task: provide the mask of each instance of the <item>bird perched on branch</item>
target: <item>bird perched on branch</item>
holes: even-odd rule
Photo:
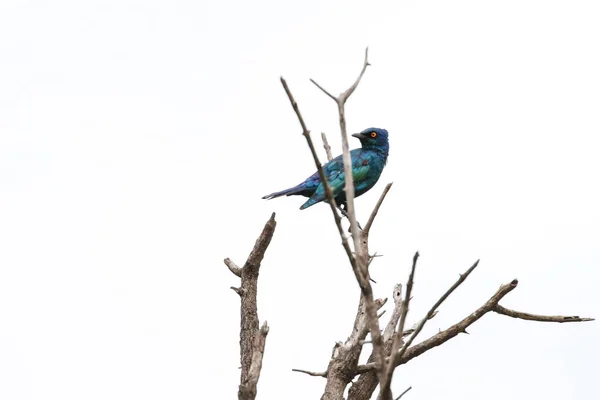
[[[387,161],[389,149],[388,134],[387,130],[378,128],[369,128],[352,135],[360,140],[362,147],[350,151],[355,192],[355,197],[362,195],[372,188],[378,180]],[[291,188],[264,196],[263,199],[270,199],[282,196],[300,195],[310,198],[299,208],[302,210],[322,201],[327,200],[324,187],[317,171],[303,182]],[[337,205],[347,207],[344,189],[345,183],[345,176],[343,162],[343,155],[339,155],[324,165],[322,169],[333,192],[334,198]]]

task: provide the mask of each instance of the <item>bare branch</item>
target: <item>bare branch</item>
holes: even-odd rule
[[[405,323],[409,308],[409,304],[412,297],[412,289],[414,282],[414,276],[416,269],[416,264],[419,257],[418,250],[413,257],[413,261],[411,270],[407,284],[407,289],[404,300],[402,303],[402,311],[400,320],[400,324],[398,328],[398,333],[395,339],[400,336],[404,330]],[[395,349],[397,352],[397,347],[392,346],[392,354],[395,354]]]
[[[328,96],[333,99],[333,100],[337,102],[338,100],[336,97],[331,94],[316,82],[316,81],[311,78],[310,77],[310,81],[315,85]]]
[[[394,334],[403,309],[402,288],[402,284],[396,284],[393,293],[394,305],[394,309],[383,334],[383,339],[385,356],[389,356],[391,351]],[[370,399],[379,382],[379,378],[374,370],[360,376],[357,381],[353,383],[348,392],[348,400],[366,400]],[[374,348],[367,361],[372,363],[375,359],[375,351]]]
[[[338,108],[339,120],[341,131],[344,171],[345,177],[353,177],[352,165],[348,141],[345,117],[345,103],[349,97],[354,91],[358,85],[368,65],[368,47],[365,52],[365,57],[362,70],[359,76],[353,85],[339,96],[337,100]],[[355,189],[353,183],[353,179],[345,179],[345,185],[344,189],[346,198],[347,211],[349,215],[350,225],[352,235],[359,266],[362,274],[366,278],[368,274],[367,269],[368,260],[366,259],[367,255],[361,245],[361,238],[355,212],[354,203]],[[381,347],[378,343],[378,339],[374,336],[374,345],[377,349]],[[377,334],[372,330],[372,334],[377,337]],[[373,324],[372,328],[376,328]],[[370,286],[367,281],[366,284]]]
[[[381,334],[379,327],[376,309],[374,303],[372,289],[369,282],[367,269],[368,261],[364,255],[368,255],[366,239],[363,246],[363,238],[367,239],[360,234],[354,211],[354,188],[352,179],[345,179],[346,204],[348,212],[356,257],[352,254],[341,225],[341,219],[336,210],[336,206],[332,191],[329,186],[308,131],[301,116],[298,106],[293,97],[285,80],[281,77],[281,82],[296,113],[303,129],[303,134],[307,141],[317,167],[321,181],[324,185],[326,194],[336,222],[340,236],[363,296],[364,300],[364,306],[373,341],[373,346],[377,354],[377,362],[381,365],[383,357]],[[340,99],[336,100],[338,107],[342,137],[344,172],[346,177],[353,177],[346,130],[344,112],[344,103],[357,86],[368,64],[367,58],[365,56],[365,64],[358,79],[353,86],[341,95]],[[318,85],[316,85],[331,97],[335,98]],[[335,387],[337,394],[341,387]]]
[[[412,326],[412,327],[406,330],[405,329],[401,336],[405,337],[412,334],[420,324],[422,322],[420,321],[416,323]],[[430,320],[434,318],[438,313],[438,311],[435,311],[428,319]],[[428,316],[424,317],[427,318],[427,317]]]
[[[494,310],[495,307],[502,298],[517,287],[518,282],[516,279],[508,284],[502,285],[492,297],[487,302],[465,318],[456,324],[420,343],[407,349],[403,356],[399,357],[400,353],[398,353],[393,357],[395,366],[404,364],[416,357],[435,347],[439,346],[461,333],[465,332],[467,328],[487,313]],[[361,374],[376,369],[375,363],[371,363],[357,366],[357,374]]]
[[[393,182],[387,184],[382,193],[379,199],[368,220],[363,230],[363,235],[368,235],[370,231],[371,227],[376,216],[382,203],[390,189],[393,183]]]
[[[241,277],[241,268],[236,265],[230,258],[226,258],[225,257],[224,262],[231,272],[235,275],[239,277]]]
[[[368,244],[367,235],[363,235],[359,228],[354,207],[354,195],[355,191],[352,176],[352,165],[347,135],[345,116],[345,103],[349,97],[354,91],[358,85],[368,65],[368,47],[365,52],[365,58],[361,72],[354,84],[337,98],[333,96],[313,80],[310,80],[337,103],[342,143],[342,151],[345,179],[345,192],[347,212],[356,255],[353,267],[354,272],[364,298],[364,302],[371,333],[374,351],[376,356],[376,361],[380,367],[384,357],[383,344],[376,311],[373,302],[373,295],[371,286],[368,277]]]
[[[257,240],[256,239],[255,245],[248,258],[242,270],[242,283],[244,279],[244,270],[247,267],[254,269],[256,269],[256,275],[258,275],[258,271],[260,264],[269,245],[273,235],[276,225],[275,216],[277,215],[273,212],[270,218],[265,225],[261,234]]]
[[[366,310],[365,297],[361,294],[358,308],[354,323],[352,332],[346,342],[342,343],[337,343],[327,368],[327,381],[322,400],[342,399],[346,387],[353,377],[355,369],[357,365],[362,348],[363,341],[368,333],[369,327],[368,316]],[[382,307],[386,300],[377,299],[372,304],[378,309]]]
[[[369,66],[368,57],[368,46],[365,51],[365,58],[362,69],[359,76],[350,88],[345,91],[346,92],[341,93],[339,97],[335,97],[315,81],[312,79],[309,80],[314,84],[328,96],[338,103],[345,103],[345,102],[355,90],[360,82],[366,70],[367,66]]]
[[[339,119],[341,131],[344,171],[345,177],[352,177],[352,166],[347,136],[345,116],[345,103],[357,87],[369,64],[368,59],[368,49],[366,47],[363,67],[358,77],[352,86],[342,93],[337,98],[330,93],[312,79],[310,81],[336,102],[338,109]],[[354,243],[355,251],[359,260],[358,264],[361,270],[362,280],[365,282],[367,273],[366,271],[367,261],[362,259],[364,256],[360,244],[361,239],[359,235],[359,230],[354,207],[354,187],[352,179],[345,179],[345,185],[344,189],[346,198],[347,211],[350,223],[350,227]],[[363,284],[359,279],[359,283],[363,288]],[[375,332],[371,332],[375,335]]]
[[[364,309],[360,309],[360,316],[358,319],[358,325],[355,325],[355,328],[346,343],[347,346],[354,346],[362,339],[364,339],[369,331],[369,319],[368,315]],[[377,311],[387,302],[387,298],[383,299],[378,299],[374,300],[373,304]],[[385,315],[386,310],[382,310],[377,316],[379,319],[384,313]],[[363,302],[364,304],[364,297]]]
[[[292,369],[292,371],[306,374],[312,376],[318,377],[322,377],[326,378],[327,376],[327,371],[323,372],[315,372],[299,369]]]
[[[514,318],[533,321],[544,322],[566,323],[567,322],[585,322],[594,321],[594,318],[584,318],[577,316],[549,316],[539,315],[516,311],[509,309],[497,304],[493,310],[494,312]]]
[[[409,387],[398,396],[395,400],[400,400],[406,393],[412,389],[412,386]]]
[[[394,304],[394,308],[392,314],[388,323],[384,331],[383,338],[383,342],[385,343],[391,338],[395,331],[402,312],[402,286],[400,283],[395,285],[393,293]]]
[[[256,385],[262,364],[262,353],[264,349],[264,341],[268,332],[268,327],[265,323],[259,332],[259,322],[257,310],[257,284],[261,262],[270,243],[276,227],[275,212],[266,223],[243,267],[239,268],[228,258],[223,261],[236,276],[241,276],[241,287],[230,287],[241,297],[240,347],[241,375],[238,395],[239,399],[254,399],[256,395]]]
[[[257,385],[262,366],[262,362],[266,341],[269,330],[266,320],[261,327],[258,334],[256,336],[253,344],[252,359],[251,364],[246,381],[240,384],[238,396],[239,400],[253,400],[256,398],[257,390]]]
[[[368,61],[368,46],[365,50],[365,56],[364,60],[363,67],[360,74],[354,83],[351,87],[341,94],[339,98],[341,102],[345,103],[345,102],[355,90],[360,82],[366,70],[367,66],[371,65]]]
[[[321,135],[323,143],[323,146],[326,152],[328,162],[329,161],[331,161],[333,159],[330,145],[329,144],[325,133],[323,132],[322,131]]]
[[[392,355],[397,353],[403,341],[403,335],[405,323],[409,308],[409,304],[411,299],[412,289],[414,282],[414,276],[419,255],[418,250],[413,257],[413,261],[411,271],[407,283],[407,288],[404,300],[401,307],[401,315],[398,330],[393,336],[393,340],[390,353]],[[386,400],[392,400],[392,393],[390,387],[393,373],[395,368],[389,360],[384,366],[382,374],[380,378],[380,398]]]
[[[348,242],[341,223],[341,218],[337,212],[337,206],[331,189],[325,176],[324,172],[308,130],[305,124],[297,104],[284,78],[282,76],[280,79],[292,106],[298,118],[303,130],[303,134],[309,147],[319,174],[320,179],[324,186],[326,196],[330,205],[339,234],[342,240],[342,244],[345,250],[353,269],[356,270],[356,261]]]
[[[417,327],[414,332],[409,338],[398,353],[396,357],[397,359],[401,359],[404,354],[422,329],[427,321],[432,317],[436,310],[455,289],[462,284],[474,269],[478,266],[479,260],[477,260],[464,274],[460,275],[459,279],[442,296],[427,313],[426,316],[420,323]],[[390,354],[394,355],[397,353],[393,352]]]

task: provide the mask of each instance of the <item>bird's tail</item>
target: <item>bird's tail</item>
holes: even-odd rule
[[[303,210],[319,202],[320,201],[313,197],[310,197],[300,208],[300,210]]]
[[[263,196],[262,199],[271,199],[276,198],[282,196],[288,196],[296,194],[300,194],[302,192],[306,189],[303,185],[304,184],[301,184],[294,187],[277,192],[272,193],[268,195]]]

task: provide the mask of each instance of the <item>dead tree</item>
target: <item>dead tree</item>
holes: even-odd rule
[[[384,312],[377,313],[387,299],[374,299],[369,272],[369,266],[375,256],[369,253],[369,233],[378,212],[392,184],[386,186],[363,229],[356,219],[354,207],[354,187],[351,179],[346,179],[345,191],[347,208],[341,215],[325,176],[309,131],[286,81],[281,77],[281,82],[298,119],[320,177],[325,187],[325,192],[340,239],[359,287],[361,295],[352,329],[347,341],[336,343],[331,358],[325,371],[317,372],[299,369],[293,371],[327,379],[321,400],[341,400],[349,383],[348,400],[369,400],[379,385],[378,400],[394,400],[390,387],[394,371],[397,367],[446,342],[461,333],[466,333],[467,328],[489,312],[525,320],[544,322],[587,322],[595,319],[576,316],[544,316],[507,309],[499,304],[502,298],[517,287],[518,279],[503,285],[491,296],[489,300],[459,322],[421,342],[413,345],[414,341],[428,321],[435,316],[439,307],[468,277],[479,264],[479,259],[444,293],[419,322],[409,329],[405,328],[419,253],[414,254],[410,275],[407,280],[404,296],[401,284],[396,284],[393,290],[394,307],[385,329],[381,330],[379,321]],[[241,376],[238,396],[240,400],[254,399],[256,395],[256,386],[260,373],[268,328],[266,321],[259,330],[256,302],[258,273],[262,259],[273,235],[276,223],[273,214],[265,226],[244,266],[240,268],[229,259],[225,259],[225,263],[233,274],[241,278],[241,287],[231,287],[241,297],[241,319],[240,342]],[[367,48],[360,74],[351,87],[336,97],[312,79],[313,83],[337,104],[342,143],[345,176],[352,176],[345,118],[345,103],[358,86],[369,64]],[[366,364],[359,366],[358,361],[369,332],[373,349]],[[322,133],[323,146],[327,153],[327,158],[331,161],[331,151],[326,135]],[[348,218],[350,237],[346,235],[343,225],[343,217]],[[399,399],[412,388],[408,387],[395,400]]]

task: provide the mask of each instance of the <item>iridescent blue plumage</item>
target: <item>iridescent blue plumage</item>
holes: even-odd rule
[[[353,178],[355,189],[355,197],[362,195],[372,188],[378,180],[387,161],[389,149],[388,134],[387,130],[378,128],[368,128],[360,133],[351,135],[360,139],[362,147],[351,151]],[[291,188],[264,196],[263,199],[270,199],[281,196],[300,195],[310,198],[299,209],[304,209],[326,199],[324,188],[317,171],[303,182]],[[324,173],[333,192],[337,206],[346,205],[346,201],[344,189],[345,179],[342,154],[323,166]]]

